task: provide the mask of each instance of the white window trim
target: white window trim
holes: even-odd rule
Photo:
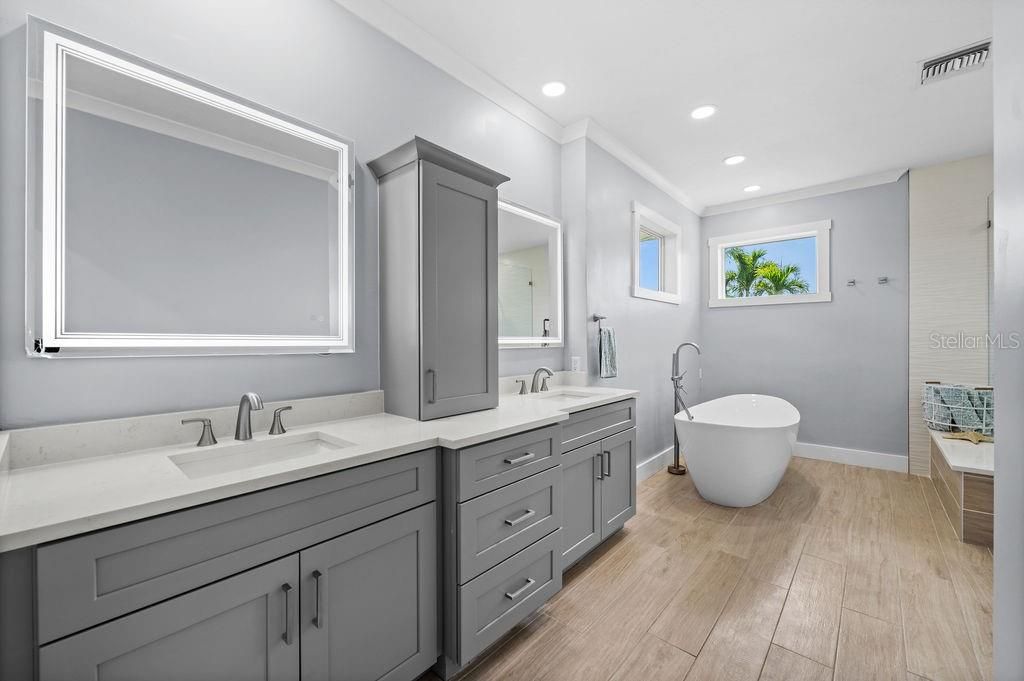
[[[218,349],[227,354],[248,353],[302,352],[333,353],[354,351],[353,268],[351,229],[351,188],[339,186],[338,289],[336,308],[330,311],[338,320],[338,335],[278,335],[95,333],[71,332],[66,327],[64,292],[65,277],[64,266],[65,221],[64,208],[64,111],[69,93],[66,87],[66,63],[69,56],[85,60],[178,94],[305,139],[338,152],[338,178],[351,178],[351,144],[218,94],[170,75],[121,58],[47,30],[44,34],[43,126],[41,318],[38,325],[43,347],[66,348],[87,353],[97,350],[134,350],[146,354],[217,354]]]
[[[682,263],[682,228],[661,215],[633,200],[631,205],[632,217],[632,296],[645,299],[679,305],[681,301]],[[660,274],[663,284],[668,290],[654,290],[642,287],[640,283],[640,237],[642,229],[663,237],[662,270]]]
[[[830,231],[833,223],[830,219],[776,228],[717,237],[708,239],[709,307],[731,307],[826,302],[831,302],[830,279]],[[732,247],[781,241],[816,236],[817,276],[817,293],[727,298],[724,291],[725,251]]]

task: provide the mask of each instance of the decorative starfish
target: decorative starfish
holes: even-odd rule
[[[974,444],[978,444],[983,442],[988,443],[993,442],[993,436],[984,435],[974,431],[967,431],[965,432],[960,432],[943,435],[944,439],[964,440],[969,441]]]

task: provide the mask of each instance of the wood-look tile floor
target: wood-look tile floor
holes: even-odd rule
[[[532,681],[704,681],[893,680],[970,681],[991,679],[992,554],[988,549],[958,543],[929,479],[795,458],[776,493],[762,504],[748,509],[727,509],[701,500],[688,476],[656,475],[640,484],[637,515],[619,533],[566,573],[564,588],[527,623],[519,627],[461,678],[470,681],[522,679]]]

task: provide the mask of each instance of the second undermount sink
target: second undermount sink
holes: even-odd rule
[[[277,462],[320,454],[335,452],[355,444],[317,432],[308,432],[279,436],[266,440],[227,443],[173,455],[168,457],[188,478],[193,479],[228,473]]]
[[[574,401],[594,397],[595,393],[577,390],[563,389],[558,389],[545,392],[537,393],[535,399]]]

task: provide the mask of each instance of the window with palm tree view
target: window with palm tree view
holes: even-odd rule
[[[828,288],[828,240],[830,221],[815,223],[708,240],[711,249],[712,283],[710,306],[718,306],[788,302],[821,302],[831,300]]]
[[[770,295],[780,295],[816,292],[816,249],[814,236],[746,246],[734,246],[726,250],[725,293],[729,298]]]

